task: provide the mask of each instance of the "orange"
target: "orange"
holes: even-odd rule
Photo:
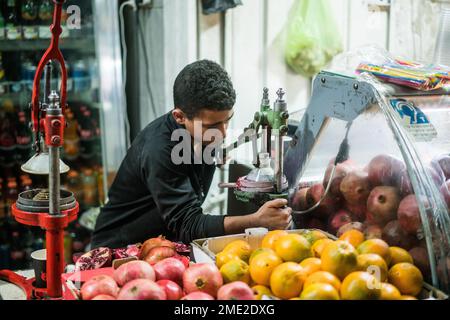
[[[360,244],[357,248],[358,253],[361,254],[372,253],[380,255],[385,261],[388,266],[390,263],[391,257],[390,253],[389,246],[386,242],[380,239],[369,239]]]
[[[300,263],[300,267],[301,265],[305,271],[306,275],[308,276],[313,273],[321,270],[321,260],[318,258],[307,258]]]
[[[343,280],[340,291],[341,297],[344,300],[378,300],[381,296],[381,283],[373,276],[366,272],[357,271],[351,273]]]
[[[415,297],[406,295],[402,295],[399,299],[400,300],[419,300]]]
[[[312,250],[315,257],[320,258],[323,250],[327,244],[334,242],[330,239],[318,239],[312,246]]]
[[[406,295],[417,296],[421,292],[423,284],[423,277],[421,271],[417,267],[410,263],[400,263],[395,265],[389,270],[388,274],[388,278],[389,282],[395,286],[400,291],[402,295]]]
[[[248,242],[247,242],[243,240],[236,240],[226,245],[226,246],[223,251],[233,254],[237,256],[242,260],[246,262],[248,262],[249,259],[252,252],[252,250]]]
[[[413,264],[413,259],[411,255],[405,249],[398,247],[390,247],[391,261],[389,266],[392,266],[399,263],[405,262]]]
[[[380,255],[374,254],[369,253],[367,254],[362,254],[358,255],[357,260],[357,267],[358,271],[362,271],[367,272],[373,275],[381,282],[386,281],[387,277],[388,268],[385,261]]]
[[[339,238],[339,240],[347,241],[348,242],[353,246],[356,248],[363,242],[364,242],[364,235],[361,231],[354,229],[353,229],[343,233]]]
[[[250,264],[250,274],[253,281],[257,284],[268,286],[270,285],[270,277],[273,270],[278,266],[283,263],[282,259],[274,253],[261,253],[253,258]]]
[[[256,285],[252,287],[253,293],[254,291],[255,300],[262,300],[263,296],[272,296],[273,294],[269,288],[265,286],[261,285]]]
[[[291,298],[298,297],[302,291],[303,285],[306,279],[306,275],[303,269],[299,264],[292,262],[286,262],[281,264],[274,269],[270,277],[270,286],[272,291],[275,296],[286,300]]]
[[[357,253],[355,249],[352,245],[345,241],[338,240],[334,242],[327,245],[324,249],[321,256],[322,264],[322,270],[330,272],[335,275],[340,279],[344,279],[347,275],[355,270],[357,266]]]
[[[288,232],[283,230],[272,230],[274,231],[269,231],[264,237],[262,241],[261,247],[264,248],[268,248],[274,250],[275,250],[274,245],[275,243],[279,238],[288,234]]]
[[[296,262],[298,263],[309,257],[313,257],[312,253],[311,246],[307,240],[302,236],[298,234],[289,234],[279,238],[275,244],[275,250],[276,254],[286,262]]]
[[[275,253],[272,249],[264,248],[259,248],[255,250],[254,250],[250,256],[249,261],[250,264],[252,260],[255,256],[256,256],[261,253],[268,252]]]
[[[244,282],[249,285],[250,281],[250,275],[249,268],[248,264],[243,261],[239,259],[235,259],[228,262],[221,267],[220,270],[224,283],[228,283],[236,281],[240,281]]]
[[[311,245],[312,245],[317,241],[321,239],[328,239],[327,235],[326,235],[322,232],[318,230],[301,230],[303,231],[299,234],[306,238]]]
[[[222,251],[216,255],[216,266],[220,269],[223,265],[232,260],[237,259],[241,260],[238,256],[232,253],[224,251]]]
[[[300,300],[340,300],[339,294],[335,287],[327,283],[314,283],[303,290],[300,296]]]
[[[291,300],[303,300],[298,297],[296,297],[294,298],[288,299]]]
[[[392,284],[386,283],[382,283],[381,286],[381,295],[380,299],[383,300],[398,300],[401,298],[401,294],[399,290],[394,286]]]
[[[339,291],[341,286],[341,281],[334,275],[328,272],[324,271],[318,271],[308,276],[304,284],[304,288],[306,288],[311,285],[317,283],[327,283],[331,285],[337,290]]]

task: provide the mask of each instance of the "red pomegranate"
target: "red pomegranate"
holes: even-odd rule
[[[415,264],[426,278],[430,275],[430,267],[429,256],[426,248],[420,247],[415,247],[411,249],[410,248],[409,253],[413,258],[414,266]]]
[[[433,159],[432,164],[436,164],[433,166],[437,166],[436,165],[440,168],[444,175],[446,180],[450,179],[450,155],[442,155]]]
[[[128,282],[137,279],[148,279],[154,281],[156,280],[154,268],[149,264],[147,262],[138,260],[139,261],[131,261],[121,265],[114,272],[113,276],[118,285],[122,287]]]
[[[194,291],[184,296],[181,300],[216,300],[212,296],[206,293],[198,291]]]
[[[163,288],[166,294],[167,300],[180,300],[183,296],[183,291],[181,287],[176,283],[170,280],[160,280],[156,282],[161,288]]]
[[[393,220],[396,219],[397,214],[397,210],[401,199],[399,190],[397,188],[388,186],[379,186],[374,188],[371,192],[367,201],[367,210],[373,214],[373,221],[381,225]]]
[[[135,279],[125,284],[121,289],[117,297],[117,300],[167,300],[166,291],[153,281],[148,279]]]
[[[394,246],[404,248],[406,251],[418,244],[417,238],[409,234],[402,228],[397,220],[393,220],[386,224],[387,225],[383,228],[382,235],[382,240],[389,244],[389,246]]]
[[[404,171],[406,167],[404,163],[399,159],[390,155],[378,155],[369,162],[368,169],[368,175],[370,183],[372,187],[383,185],[388,186],[396,186],[399,180],[399,175]]]
[[[112,277],[105,275],[98,275],[100,276],[95,276],[84,283],[81,288],[81,296],[83,300],[90,300],[95,297],[101,295],[108,295],[116,297],[119,291],[119,287]]]
[[[441,186],[440,191],[442,195],[444,200],[446,203],[449,210],[450,210],[450,180],[448,180]]]
[[[99,247],[88,252],[84,254],[78,258],[75,264],[75,270],[78,271],[91,270],[98,269],[111,266],[112,258],[112,252],[109,248],[103,247]]]
[[[223,285],[223,279],[221,274],[218,268],[214,264],[206,263],[201,263],[190,266],[184,273],[183,276],[183,287],[186,293],[198,291],[204,292],[216,298],[218,289]]]
[[[172,258],[167,258],[155,264],[154,268],[157,280],[170,280],[180,285],[182,284],[183,274],[186,269],[185,265],[179,260],[171,257]]]
[[[353,205],[346,203],[345,202],[344,207],[345,209],[351,213],[352,217],[353,220],[358,221],[363,221],[366,219],[367,211],[367,205],[365,204]]]
[[[307,193],[309,189],[310,188],[304,188],[297,190],[292,199],[292,207],[294,210],[301,211],[305,210],[308,208],[307,199]]]
[[[340,190],[344,198],[349,205],[365,205],[370,192],[370,186],[368,176],[366,172],[362,171],[352,171],[343,179],[340,186]]]
[[[356,169],[356,165],[350,160],[345,161],[345,162],[337,164],[333,178],[330,188],[330,194],[334,196],[336,199],[343,198],[340,190],[340,184],[347,174]],[[332,159],[329,164],[324,175],[323,186],[326,189],[330,179],[335,159]]]
[[[419,208],[416,197],[415,195],[409,195],[403,199],[400,203],[397,214],[400,225],[406,232],[412,235],[416,235],[418,231],[421,227],[421,221]]]
[[[313,215],[317,218],[321,219],[323,218],[327,218],[334,213],[335,209],[335,202],[331,196],[327,195],[322,201],[320,205],[313,211]],[[306,195],[307,203],[307,208],[310,208],[320,201],[324,194],[325,190],[322,184],[315,184],[309,188]]]
[[[338,211],[330,218],[328,225],[328,229],[330,233],[336,234],[337,230],[342,227],[342,226],[351,222],[352,222],[351,214],[347,211],[343,209],[342,209]]]
[[[241,281],[236,281],[227,284],[221,287],[218,291],[217,296],[217,300],[255,300],[253,290],[245,283]]]
[[[112,296],[104,294],[103,294],[96,296],[90,300],[116,300],[116,298]]]
[[[405,169],[401,171],[397,178],[396,184],[395,184],[399,191],[402,197],[404,197],[408,195],[413,193],[413,188],[407,171],[406,168]]]
[[[364,235],[366,240],[371,239],[382,239],[382,227],[378,226],[380,225],[372,224],[367,224],[365,229],[364,231]]]

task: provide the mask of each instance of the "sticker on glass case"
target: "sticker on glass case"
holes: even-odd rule
[[[408,101],[404,99],[391,99],[390,101],[391,105],[394,109],[403,127],[414,137],[417,142],[428,142],[433,140],[437,136],[437,132],[435,128],[423,111],[418,107],[412,101]]]

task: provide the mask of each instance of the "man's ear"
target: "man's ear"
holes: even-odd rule
[[[177,123],[181,125],[184,125],[186,120],[186,117],[184,113],[181,109],[177,108],[175,108],[172,112],[172,114]]]

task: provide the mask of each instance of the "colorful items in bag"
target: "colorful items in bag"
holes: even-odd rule
[[[396,60],[392,60],[394,61],[379,65],[368,63],[361,63],[358,67],[356,71],[359,75],[364,72],[368,72],[380,79],[387,82],[409,87],[417,90],[428,91],[450,86],[450,69],[442,66],[431,65],[427,66],[417,63],[408,61]]]

